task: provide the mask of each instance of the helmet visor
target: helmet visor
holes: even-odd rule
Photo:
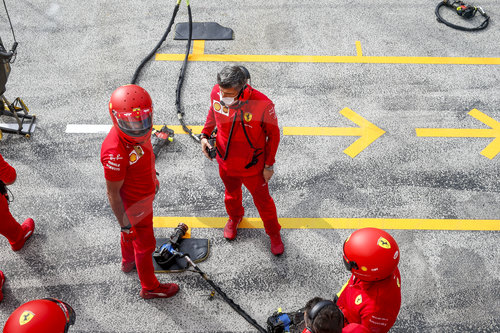
[[[151,130],[152,126],[152,113],[144,113],[138,116],[134,115],[120,115],[117,119],[117,123],[120,129],[126,134],[133,137],[141,137],[147,134]]]

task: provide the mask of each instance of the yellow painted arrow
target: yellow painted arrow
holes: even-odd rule
[[[481,151],[482,155],[492,160],[500,151],[500,122],[499,122],[476,109],[472,109],[468,114],[490,127],[489,129],[456,129],[452,128],[448,129],[444,128],[416,128],[416,134],[420,137],[482,137],[495,138],[486,148]]]
[[[319,136],[358,136],[361,137],[343,151],[344,153],[353,158],[366,148],[377,139],[385,133],[385,131],[376,126],[350,109],[349,108],[345,108],[339,112],[347,118],[358,125],[360,127],[349,127],[345,128],[339,127],[283,127],[283,135],[296,135]]]

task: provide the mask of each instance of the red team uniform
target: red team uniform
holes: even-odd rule
[[[346,324],[342,332],[372,332],[383,333],[388,332],[395,322],[399,312],[401,303],[401,280],[399,271],[397,267],[390,277],[379,281],[364,281],[352,275],[348,282],[339,294],[337,304],[343,312]],[[360,323],[362,327],[354,329],[355,323]]]
[[[217,129],[216,146],[219,152],[216,157],[219,167],[219,174],[225,186],[225,207],[230,218],[234,220],[242,219],[244,212],[242,204],[242,193],[241,186],[245,185],[251,194],[263,222],[267,235],[279,234],[281,227],[278,221],[275,203],[269,193],[269,187],[262,174],[265,164],[272,166],[275,162],[275,157],[280,140],[280,133],[273,102],[263,94],[248,85],[244,90],[242,99],[243,101],[235,106],[224,106],[221,101],[219,85],[214,85],[211,95],[211,105],[202,134],[210,136],[216,125]],[[251,167],[245,168],[258,153],[257,163]],[[233,129],[229,146],[229,152],[227,146],[232,127]],[[247,133],[248,140],[243,130],[244,125]]]
[[[0,193],[0,233],[7,238],[13,251],[18,251],[23,247],[26,241],[33,233],[35,226],[33,219],[27,218],[22,225],[18,224],[17,222],[10,212],[7,197],[7,193]],[[1,190],[7,191],[4,184],[11,184],[16,180],[16,170],[4,160],[2,155],[0,153],[0,180],[4,183],[0,184]],[[0,271],[0,302],[3,298],[2,288],[5,280],[5,277],[2,271]]]
[[[152,254],[155,250],[156,242],[153,231],[153,203],[157,180],[155,166],[155,159],[150,141],[140,144],[131,145],[121,141],[115,127],[112,128],[101,146],[101,162],[104,167],[105,180],[116,181],[124,180],[120,193],[123,201],[127,216],[135,229],[136,239],[132,241],[127,241],[121,238],[122,263],[126,264],[135,261],[141,284],[144,289],[155,289],[159,283],[154,273],[154,267],[152,261]]]

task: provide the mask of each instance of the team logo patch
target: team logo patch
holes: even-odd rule
[[[244,119],[246,122],[250,122],[252,119],[252,114],[250,112],[246,112],[245,114],[244,112]]]
[[[362,296],[361,294],[357,296],[355,300],[355,304],[358,305],[362,303]]]
[[[19,319],[19,323],[21,326],[26,324],[30,322],[34,317],[35,315],[33,312],[29,311],[24,311],[21,315]]]
[[[220,112],[221,108],[222,108],[220,103],[216,101],[215,100],[213,106],[215,111]]]
[[[390,249],[391,247],[390,243],[384,238],[382,237],[380,237],[377,242],[377,245],[381,247],[386,249]]]
[[[131,165],[137,162],[144,154],[144,152],[140,146],[134,146],[134,150],[131,151],[129,155],[129,159],[130,165]]]
[[[229,110],[230,109],[226,106],[224,106],[222,110],[223,110],[224,114],[227,114]]]

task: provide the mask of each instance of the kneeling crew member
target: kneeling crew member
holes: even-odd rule
[[[8,318],[3,329],[3,333],[65,333],[69,332],[70,326],[75,324],[76,316],[75,312],[69,304],[54,298],[46,298],[27,302],[17,308]]]
[[[151,140],[153,113],[152,101],[149,94],[142,88],[136,85],[128,85],[117,88],[112,94],[109,105],[109,111],[113,122],[113,126],[103,143],[101,149],[101,161],[103,165],[107,188],[107,193],[110,205],[121,227],[121,233],[122,271],[128,273],[136,266],[142,288],[140,294],[141,298],[167,298],[176,294],[179,288],[177,284],[160,284],[155,275],[152,257],[156,244],[153,228],[153,201],[159,185],[156,175],[155,162]]]
[[[352,233],[343,244],[343,257],[346,268],[352,273],[351,277],[338,294],[337,304],[344,314],[346,326],[342,332],[364,332],[359,329],[348,330],[353,324],[358,324],[366,328],[367,332],[382,333],[388,332],[395,322],[399,312],[401,303],[401,277],[397,266],[400,258],[399,248],[393,237],[385,231],[375,228],[363,228]]]

